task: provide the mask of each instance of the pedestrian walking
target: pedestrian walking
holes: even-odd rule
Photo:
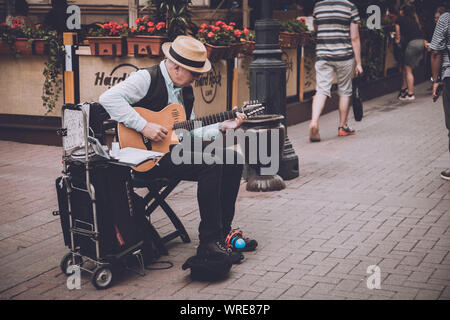
[[[413,5],[407,4],[401,8],[402,15],[397,18],[395,25],[395,43],[401,46],[403,53],[403,60],[404,66],[402,72],[402,83],[398,98],[403,101],[410,101],[415,100],[414,87],[414,76],[413,71],[418,65],[423,55],[425,47],[427,47],[427,42],[424,38],[423,30]]]
[[[331,87],[335,73],[337,78],[339,101],[339,117],[338,136],[345,136],[355,134],[355,130],[349,127],[347,123],[348,116],[352,93],[352,79],[355,69],[357,74],[363,73],[361,61],[359,30],[360,17],[357,8],[352,2],[344,0],[324,0],[316,3],[313,13],[315,31],[317,32],[316,51],[316,61],[315,65],[316,75],[316,93],[313,99],[312,110],[312,116],[309,128],[310,132],[310,142],[316,142],[320,141],[318,121],[326,102],[327,97],[331,97]]]
[[[450,151],[450,12],[447,12],[441,15],[437,23],[430,46],[432,50],[431,61],[433,84],[433,91],[432,96],[435,101],[438,96],[438,87],[441,86],[442,90],[442,96],[446,127],[448,131],[449,141],[449,153]],[[446,180],[450,180],[450,169],[441,172],[441,177]]]

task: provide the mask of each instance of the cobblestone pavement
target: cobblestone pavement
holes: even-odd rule
[[[288,134],[299,157],[300,177],[287,182],[287,188],[281,192],[261,193],[248,193],[243,182],[237,206],[237,213],[234,225],[258,240],[259,246],[255,252],[247,253],[242,264],[233,266],[228,279],[217,283],[192,282],[181,266],[186,259],[195,253],[199,216],[195,195],[195,184],[186,182],[177,187],[168,200],[179,215],[193,241],[187,245],[177,238],[169,244],[169,255],[160,259],[173,261],[174,266],[167,270],[147,270],[144,277],[130,271],[122,273],[109,290],[97,290],[91,285],[89,273],[82,273],[81,289],[67,290],[66,278],[59,269],[60,260],[67,251],[63,244],[59,218],[52,215],[57,206],[54,182],[61,170],[61,148],[0,141],[0,299],[283,299],[450,299],[450,182],[440,179],[439,172],[450,165],[448,145],[441,100],[433,105],[429,96],[429,83],[417,87],[417,100],[409,103],[397,102],[395,93],[365,102],[365,116],[362,122],[349,121],[358,131],[354,137],[337,137],[337,111],[321,117],[320,128],[322,142],[311,144],[308,139],[308,126],[306,122],[290,127]],[[366,268],[372,265],[379,266],[381,277],[380,289],[369,289],[367,283],[374,283]],[[159,211],[152,220],[161,234],[171,231],[171,223]]]

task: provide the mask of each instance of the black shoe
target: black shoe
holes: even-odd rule
[[[224,254],[229,255],[231,254],[231,250],[227,248],[226,247],[223,242],[219,241],[211,241],[213,242],[204,243],[200,243],[197,249],[197,255],[200,256],[206,256],[216,254]]]
[[[226,248],[223,242],[219,241],[214,241],[216,242],[212,242],[204,244],[200,244],[197,249],[197,255],[201,257],[208,257],[212,255],[220,255],[224,254],[230,257],[232,264],[240,264],[244,259],[244,255],[240,252],[235,252],[230,248]]]
[[[444,170],[446,171],[442,171],[440,175],[442,179],[449,180],[450,180],[450,170]]]
[[[403,89],[400,89],[399,93],[397,97],[397,98],[401,100],[402,99],[406,97],[407,93],[407,88]]]

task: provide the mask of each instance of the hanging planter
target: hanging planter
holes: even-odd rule
[[[205,24],[201,25],[196,36],[206,47],[209,60],[214,61],[221,59],[230,59],[236,57],[243,49],[244,45],[241,39],[243,33],[240,29],[235,29],[235,23],[227,24],[219,20],[214,24],[209,25]]]
[[[110,21],[109,23],[99,24],[94,28],[91,28],[89,31],[87,39],[88,39],[91,51],[91,55],[102,56],[119,56],[126,55],[125,37],[127,34],[128,24],[122,22],[118,23],[114,21]]]
[[[139,35],[134,36],[127,36],[127,50],[129,56],[161,56],[162,52],[161,48],[162,44],[169,39],[165,36],[161,36]]]
[[[286,48],[296,48],[300,45],[304,46],[309,38],[310,33],[306,24],[306,19],[302,17],[300,18],[287,20],[282,22],[280,26],[280,31],[279,36],[280,42],[280,46]]]
[[[116,37],[87,37],[91,51],[91,55],[100,56],[121,56],[125,54],[124,43],[124,38],[120,36]]]
[[[309,42],[313,41],[313,38],[311,32],[303,32],[299,35],[301,36],[300,43],[299,41],[300,46],[306,46]]]
[[[216,46],[206,43],[205,42],[205,46],[207,51],[207,56],[210,61],[217,61],[224,58],[227,54],[227,51],[230,50],[230,46]]]
[[[245,41],[243,45],[242,53],[245,55],[252,55],[255,48],[256,42],[254,41]]]
[[[301,34],[297,33],[284,32],[280,32],[279,35],[280,43],[280,47],[287,48],[297,48],[301,40]]]
[[[227,51],[224,56],[224,59],[232,59],[236,57],[237,57],[238,54],[243,51],[244,47],[244,43],[240,42],[241,43],[234,43],[230,45],[228,50]]]
[[[13,54],[16,53],[12,50],[7,42],[3,40],[1,40],[0,43],[0,54]]]
[[[16,54],[16,53],[24,55],[44,55],[46,52],[45,40],[41,39],[34,39],[30,40],[25,38],[17,38],[13,45],[14,49],[5,41],[1,41],[0,46],[0,54]]]

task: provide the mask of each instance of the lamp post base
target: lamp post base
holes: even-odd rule
[[[268,176],[253,176],[249,178],[247,183],[246,190],[253,192],[262,192],[277,191],[282,190],[286,188],[285,182],[283,180],[279,175],[274,175]]]
[[[278,174],[285,180],[290,180],[299,177],[299,160],[288,137],[286,136],[283,153]]]

